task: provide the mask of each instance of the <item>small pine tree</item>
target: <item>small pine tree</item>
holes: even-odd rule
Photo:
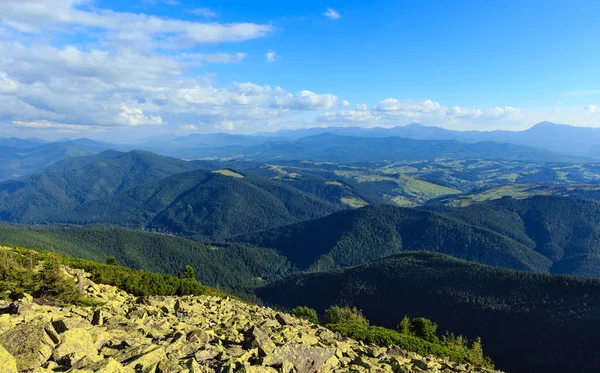
[[[333,306],[325,311],[325,324],[347,324],[364,325],[368,326],[369,324],[368,320],[362,315],[362,310],[359,310],[355,307],[351,308],[346,306],[345,307]]]
[[[405,335],[409,335],[410,333],[410,325],[411,321],[409,317],[405,315],[401,322],[398,324],[397,328],[398,332]]]
[[[182,276],[182,278],[186,279],[195,280],[195,272],[192,266],[188,265],[187,264],[184,268]]]
[[[415,336],[430,342],[434,343],[438,341],[438,337],[436,335],[437,325],[430,320],[422,317],[411,319],[410,328],[410,333]]]
[[[315,310],[311,308],[302,306],[298,306],[291,311],[291,314],[298,318],[307,320],[316,324],[319,323],[319,318],[318,318],[316,310]]]
[[[471,361],[475,363],[476,364],[483,365],[486,361],[486,360],[483,354],[483,349],[481,339],[482,338],[478,337],[473,341],[471,348]]]

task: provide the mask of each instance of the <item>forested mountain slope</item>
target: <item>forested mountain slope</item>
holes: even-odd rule
[[[159,156],[155,154],[142,151],[134,151],[122,154],[109,151],[93,156],[68,159],[38,174],[0,183],[0,219],[7,221],[32,223],[46,221],[50,215],[74,208],[90,201],[106,198],[134,187],[160,180],[174,174],[192,170],[196,168],[193,164],[181,160]],[[82,163],[83,167],[77,168]]]
[[[485,228],[470,224],[432,212],[386,205],[378,205],[340,212],[324,218],[256,233],[239,236],[234,239],[240,242],[274,249],[291,260],[298,268],[316,270],[359,265],[373,260],[404,251],[421,250],[441,252],[455,257],[491,265],[517,269],[536,271],[547,271],[551,264],[550,260],[521,243]]]
[[[550,270],[554,273],[565,273],[599,277],[600,272],[600,203],[595,201],[564,197],[536,196],[530,198],[518,199],[506,198],[456,209],[436,208],[446,214],[469,223],[484,226],[522,243],[551,260],[554,264]]]
[[[320,313],[332,304],[343,304],[363,309],[365,316],[374,323],[393,328],[401,321],[404,315],[421,316],[437,320],[440,330],[462,330],[470,339],[480,335],[485,342],[485,349],[500,369],[516,373],[596,372],[600,370],[596,344],[600,328],[600,280],[514,271],[462,261],[440,254],[420,252],[400,254],[354,268],[296,275],[258,290],[258,296],[268,303],[290,308],[300,305],[316,308]]]
[[[208,244],[177,237],[172,237],[157,233],[143,232],[113,227],[34,227],[0,224],[0,243],[49,250],[75,257],[103,262],[112,255],[119,264],[132,268],[175,275],[179,275],[186,265],[191,265],[196,271],[196,276],[202,283],[236,293],[247,293],[248,289],[282,277],[293,270],[286,259],[271,249],[253,248],[238,244]]]
[[[294,188],[275,181],[258,178],[250,175],[243,175],[229,170],[217,171],[194,170],[169,177],[156,182],[130,189],[111,197],[94,201],[77,207],[72,210],[49,217],[47,222],[80,224],[101,223],[137,228],[145,227],[171,233],[215,239],[222,239],[233,235],[256,231],[317,218],[344,208],[341,203],[335,204],[317,198]]]

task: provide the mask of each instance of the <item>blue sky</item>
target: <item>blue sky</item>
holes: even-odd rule
[[[600,127],[600,30],[598,1],[351,1],[253,2],[229,1],[147,0],[126,1],[90,0],[0,1],[0,136],[85,137],[132,139],[155,135],[218,132],[248,133],[315,126],[395,126],[416,122],[459,130],[524,129],[541,120]]]

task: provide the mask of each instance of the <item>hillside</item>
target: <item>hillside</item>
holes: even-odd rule
[[[0,224],[0,243],[49,250],[75,257],[103,262],[109,257],[114,257],[119,264],[132,268],[173,275],[178,275],[187,264],[196,269],[197,279],[206,285],[218,287],[233,293],[246,295],[252,287],[281,278],[292,270],[286,259],[272,250],[259,248],[252,248],[237,244],[207,244],[178,237],[172,237],[160,234],[108,227],[74,227],[70,228],[50,227],[31,227]]]
[[[71,209],[91,201],[106,198],[137,186],[154,182],[175,174],[196,169],[193,164],[177,159],[164,157],[141,151],[133,151],[125,154],[112,151],[108,151],[96,155],[69,159],[61,162],[38,174],[0,183],[0,219],[7,221],[32,223],[45,221],[49,216]]]
[[[457,209],[440,209],[446,214],[469,223],[480,225],[512,238],[551,260],[553,264],[549,271],[553,273],[564,273],[600,277],[600,269],[597,265],[600,252],[600,202],[574,198],[547,196],[537,196],[523,199],[504,198]]]
[[[234,239],[240,242],[274,249],[287,258],[300,269],[320,270],[357,265],[404,251],[424,250],[440,252],[459,258],[502,267],[534,271],[547,271],[552,261],[529,249],[526,245],[487,229],[466,223],[431,212],[385,205],[376,205],[354,210],[343,211],[320,219],[274,229],[258,233],[239,236]]]
[[[24,143],[14,144],[14,140],[7,145],[0,146],[0,155],[3,161],[0,165],[0,180],[12,179],[37,172],[57,162],[68,158],[89,155],[94,153],[93,151],[69,142],[40,144],[30,143],[31,147]]]
[[[350,269],[299,275],[270,285],[257,291],[258,296],[268,303],[290,308],[300,305],[316,308],[320,313],[333,304],[345,304],[363,309],[365,316],[375,323],[394,328],[404,316],[422,316],[436,320],[441,330],[450,329],[459,330],[471,338],[479,335],[483,338],[486,350],[499,368],[516,373],[535,373],[592,372],[600,369],[595,342],[600,331],[600,280],[522,272],[480,265],[433,253],[404,253]]]
[[[342,204],[333,204],[319,199],[294,188],[275,181],[258,178],[249,175],[245,176],[231,171],[215,172],[200,170],[196,170],[168,177],[157,182],[126,190],[112,197],[91,202],[77,207],[72,210],[49,217],[47,222],[80,224],[101,223],[136,228],[144,227],[170,233],[215,239],[222,239],[233,235],[256,231],[316,218],[329,214],[343,208]]]

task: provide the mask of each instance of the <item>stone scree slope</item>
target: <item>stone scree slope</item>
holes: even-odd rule
[[[134,297],[112,286],[94,284],[81,271],[72,277],[87,294],[103,305],[96,307],[58,307],[35,304],[27,294],[17,302],[0,304],[0,373],[29,372],[204,372],[290,373],[345,372],[363,372],[492,373],[497,372],[465,364],[458,364],[434,357],[423,357],[396,347],[386,348],[371,346],[338,335],[325,328],[271,309],[230,299],[205,296],[163,297]]]

